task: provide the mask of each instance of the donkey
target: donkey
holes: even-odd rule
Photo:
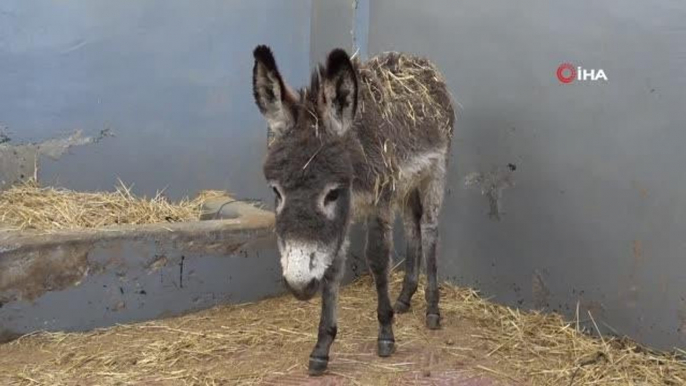
[[[276,220],[275,229],[285,285],[298,300],[310,300],[321,288],[322,302],[317,342],[309,358],[309,374],[320,375],[327,369],[330,347],[337,333],[337,307],[339,288],[348,246],[348,233],[353,221],[365,221],[367,226],[366,257],[377,289],[378,356],[390,356],[395,348],[392,324],[394,312],[407,312],[417,287],[421,259],[425,259],[428,281],[426,292],[426,324],[429,329],[440,329],[439,299],[436,256],[439,212],[443,201],[446,169],[455,117],[450,95],[441,75],[427,59],[405,54],[386,53],[365,62],[350,58],[343,49],[333,49],[324,63],[313,72],[310,85],[296,92],[283,81],[270,48],[262,45],[254,49],[253,90],[255,102],[268,123],[269,138],[263,172],[275,195]],[[396,210],[402,214],[405,234],[408,241],[402,290],[393,307],[389,296],[389,278],[392,244],[392,229]]]

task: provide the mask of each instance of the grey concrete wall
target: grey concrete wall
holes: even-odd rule
[[[352,54],[356,52],[364,60],[368,51],[367,45],[369,30],[370,0],[314,0],[312,4],[310,48],[310,66],[314,69],[317,64],[324,62],[328,53],[335,48],[343,48]]]
[[[353,49],[362,60],[367,59],[367,55],[369,51],[368,47],[370,19],[370,0],[356,0],[353,2],[354,12],[353,29],[352,33],[353,45]]]
[[[285,292],[273,231],[274,217],[272,213],[243,203],[233,203],[227,207],[230,219],[171,224],[157,224],[111,227],[105,230],[69,230],[46,234],[31,232],[0,232],[0,343],[37,330],[60,331],[82,331],[112,325],[172,316],[223,304],[231,304],[256,301]],[[358,249],[352,247],[345,283],[359,277],[365,266]]]
[[[254,301],[283,291],[274,240],[272,214],[242,204],[237,219],[175,224],[162,224],[114,227],[106,230],[64,231],[49,234],[23,233],[0,233],[0,342],[35,330],[85,330],[122,323],[171,316],[220,304]]]
[[[607,331],[614,330],[660,348],[686,347],[686,267],[684,235],[686,231],[686,184],[684,144],[686,140],[686,75],[686,4],[682,2],[603,1],[550,2],[497,0],[485,2],[381,0],[371,2],[369,49],[373,53],[395,49],[427,55],[443,70],[457,101],[463,106],[458,119],[447,199],[443,215],[441,264],[443,277],[477,288],[501,303],[560,311],[571,318],[579,301],[583,319],[588,309]],[[556,68],[563,62],[606,71],[608,83],[575,82],[565,86],[556,79]],[[480,176],[494,183],[485,192],[502,189],[499,207],[488,202],[499,198],[465,186],[465,177]]]
[[[314,68],[318,63],[322,62],[326,59],[326,55],[335,47],[341,47],[347,50],[352,49],[352,33],[354,25],[353,17],[354,13],[352,0],[313,0],[311,12],[310,61],[311,68]]]
[[[279,1],[205,0],[200,1],[158,0],[122,2],[100,0],[36,1],[8,0],[0,2],[0,122],[15,143],[63,137],[80,128],[86,136],[95,136],[104,128],[110,128],[116,136],[98,144],[73,149],[71,156],[42,163],[40,178],[76,189],[111,189],[119,176],[139,193],[152,194],[166,186],[170,196],[177,197],[203,189],[229,189],[240,197],[266,198],[268,194],[261,172],[267,127],[251,99],[252,50],[257,44],[268,43],[273,47],[283,73],[294,86],[301,86],[308,78],[312,0]]]

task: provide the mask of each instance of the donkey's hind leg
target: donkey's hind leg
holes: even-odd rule
[[[412,298],[417,289],[422,254],[421,231],[421,227],[422,207],[418,190],[413,190],[403,208],[403,221],[405,236],[407,244],[405,263],[405,274],[402,289],[394,307],[395,311],[399,313],[403,313],[408,311],[410,307]]]
[[[429,329],[440,329],[439,294],[437,276],[437,247],[439,235],[438,232],[439,214],[443,203],[446,172],[445,167],[445,162],[438,161],[435,165],[432,175],[422,189],[421,194],[422,214],[420,223],[422,252],[426,266],[427,282],[427,286],[425,290],[425,298],[427,303],[426,316],[426,324]]]
[[[377,318],[379,323],[378,342],[378,355],[382,357],[390,356],[395,351],[394,338],[392,326],[394,313],[390,299],[389,292],[389,273],[391,253],[392,235],[391,210],[387,208],[383,208],[378,210],[377,214],[370,217],[367,224],[367,235],[366,256],[370,270],[374,278],[377,292],[378,305],[377,310]]]

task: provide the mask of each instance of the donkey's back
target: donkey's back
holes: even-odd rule
[[[450,95],[443,77],[434,64],[425,58],[403,53],[389,52],[372,58],[366,62],[355,61],[359,83],[359,109],[354,131],[364,152],[363,157],[365,164],[359,170],[356,208],[358,214],[366,213],[383,199],[390,200],[393,204],[406,203],[409,195],[436,174],[441,174],[449,154],[455,117]]]

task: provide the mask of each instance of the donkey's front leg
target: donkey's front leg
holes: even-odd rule
[[[368,228],[366,250],[366,255],[369,267],[373,275],[376,286],[378,300],[377,315],[379,324],[378,341],[378,355],[382,357],[390,356],[395,351],[394,338],[392,326],[394,311],[392,307],[389,295],[389,269],[391,253],[392,234],[391,211],[387,210],[382,212],[378,215],[371,218],[368,223]]]
[[[328,366],[330,348],[337,334],[337,307],[340,282],[344,272],[344,266],[345,256],[340,254],[334,260],[333,264],[328,268],[324,276],[322,284],[322,303],[317,342],[310,356],[309,363],[309,375],[322,375]]]

